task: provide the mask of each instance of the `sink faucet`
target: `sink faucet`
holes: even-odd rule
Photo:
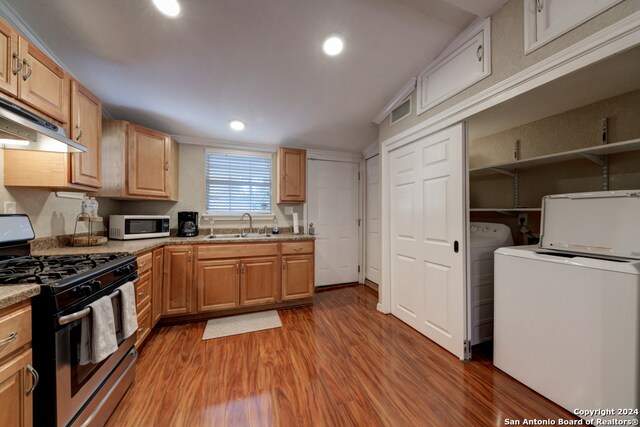
[[[247,216],[249,217],[250,226],[249,227],[249,233],[253,233],[252,220],[252,216],[247,212],[242,215],[241,221],[243,221],[246,215]]]

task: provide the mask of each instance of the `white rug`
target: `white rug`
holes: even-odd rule
[[[205,340],[246,333],[275,328],[282,327],[282,323],[276,310],[260,312],[208,320],[202,340]]]

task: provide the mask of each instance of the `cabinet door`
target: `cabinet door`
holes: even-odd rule
[[[525,16],[524,21],[525,55],[544,45],[622,1],[623,0],[524,0],[524,7]]]
[[[164,252],[163,248],[158,248],[153,251],[152,260],[153,264],[152,271],[152,326],[156,325],[162,314],[162,301],[163,279],[163,266]]]
[[[279,148],[278,153],[279,181],[279,190],[278,195],[279,202],[304,202],[306,194],[306,150],[287,148]]]
[[[128,192],[130,196],[169,197],[169,172],[171,152],[171,141],[168,135],[137,125],[131,124],[129,128],[128,153]]]
[[[32,360],[32,354],[30,349],[29,349],[0,366],[0,426],[7,427],[27,427],[32,425],[32,394],[30,390],[33,386],[33,377],[30,372]]]
[[[196,275],[197,297],[197,311],[200,312],[237,308],[239,304],[240,270],[240,261],[236,259],[229,260],[203,261],[198,262]]]
[[[417,104],[417,115],[422,113],[491,74],[491,52],[490,29],[490,17],[475,27],[447,48],[444,54],[429,65],[418,77]]]
[[[283,301],[295,299],[312,297],[314,292],[314,274],[313,255],[305,255],[301,256],[284,256],[282,259],[282,297]]]
[[[248,306],[273,303],[278,300],[278,257],[269,257],[267,258],[248,258],[242,260],[241,267],[240,306]]]
[[[162,315],[174,315],[187,314],[192,312],[191,306],[192,282],[192,262],[193,254],[191,246],[181,245],[175,245],[164,247],[164,269],[163,292],[163,304]]]
[[[19,76],[18,91],[18,98],[47,115],[63,122],[68,122],[69,79],[67,73],[51,59],[20,36],[19,43],[20,56],[24,62]]]
[[[102,110],[100,100],[74,79],[71,83],[71,116],[70,120],[71,138],[87,147],[88,151],[84,153],[72,153],[71,183],[100,188],[102,181],[101,168],[102,164],[101,157],[102,148],[101,144],[102,134]]]
[[[18,80],[17,75],[19,72],[21,64],[18,53],[18,36],[11,26],[0,20],[0,90],[17,97]]]

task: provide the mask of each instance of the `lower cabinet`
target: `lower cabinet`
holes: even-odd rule
[[[24,301],[13,306],[0,310],[0,427],[27,427],[32,426],[33,414],[32,402],[34,389],[37,384],[38,374],[32,366],[31,333],[32,329],[31,316],[31,305],[29,301]]]
[[[218,310],[231,309],[239,307],[240,267],[240,260],[234,259],[228,260],[212,260],[198,261],[196,275],[197,279],[196,283],[197,293],[197,312],[204,312]]]
[[[313,255],[291,255],[282,257],[282,298],[284,301],[302,298],[312,297],[314,292],[314,259]]]
[[[281,303],[295,304],[295,300],[310,299],[314,291],[314,241],[297,241],[293,242],[211,244],[201,245],[170,245],[147,252],[138,257],[138,271],[140,279],[136,285],[140,344],[145,338],[161,317],[185,317],[204,313],[273,305]]]
[[[252,258],[242,260],[241,267],[240,298],[240,306],[244,307],[249,306],[274,303],[278,301],[278,257],[269,257],[267,258]]]
[[[151,314],[152,326],[155,326],[159,320],[162,314],[162,296],[163,270],[164,248],[158,248],[152,251],[152,289]]]
[[[164,247],[163,271],[164,269],[163,282],[163,292],[162,315],[180,315],[192,313],[192,299],[193,247],[189,245],[170,245]]]

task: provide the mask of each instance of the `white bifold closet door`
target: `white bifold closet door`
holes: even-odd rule
[[[390,244],[391,310],[394,315],[460,358],[464,359],[464,350],[466,314],[466,247],[465,243],[466,217],[466,173],[464,124],[459,124],[433,135],[425,137],[390,152]]]
[[[316,232],[315,249],[315,282],[316,286],[358,282],[358,260],[359,256],[358,221],[359,216],[358,201],[359,194],[358,187],[358,163],[318,160],[309,159],[307,164],[308,168],[308,223],[313,223]]]

